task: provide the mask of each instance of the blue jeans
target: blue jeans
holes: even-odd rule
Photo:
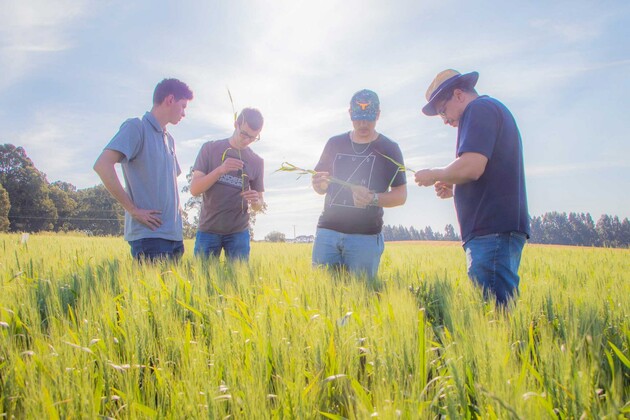
[[[384,239],[382,233],[370,235],[358,234],[347,234],[323,228],[318,228],[316,232],[316,237],[314,243],[312,257],[312,262],[313,266],[317,266],[322,265],[336,267],[343,267],[354,273],[366,273],[370,278],[375,278],[377,274],[381,256],[384,250]]]
[[[466,252],[468,275],[471,280],[482,287],[485,297],[489,297],[489,293],[494,294],[497,304],[504,306],[518,291],[519,279],[518,272],[522,251],[526,241],[526,234],[518,232],[510,232],[485,235],[474,237],[465,243],[463,247]]]
[[[250,247],[250,236],[249,229],[243,230],[245,231],[224,235],[199,231],[197,231],[194,252],[194,256],[208,257],[212,256],[218,259],[223,248],[227,259],[239,259],[247,261],[249,259]]]
[[[149,261],[153,262],[159,259],[168,259],[177,261],[184,254],[184,246],[183,241],[176,241],[159,238],[145,238],[136,240],[129,241],[133,258],[139,261]]]

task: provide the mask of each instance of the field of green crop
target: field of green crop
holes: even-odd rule
[[[254,243],[249,266],[192,259],[193,242],[187,242],[187,252],[180,263],[138,266],[131,261],[128,246],[122,239],[31,235],[24,244],[20,235],[0,235],[0,418],[371,418],[604,418],[630,417],[630,250],[526,246],[521,267],[521,295],[509,313],[495,311],[466,277],[463,250],[456,244],[388,243],[382,260],[379,284],[366,284],[363,279],[310,268],[311,245]]]

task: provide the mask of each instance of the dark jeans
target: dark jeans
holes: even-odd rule
[[[130,243],[131,249],[131,253],[134,258],[139,261],[148,261],[152,262],[164,259],[178,261],[184,252],[184,246],[183,241],[176,241],[159,238],[144,238],[128,242]]]
[[[194,256],[211,257],[219,258],[222,249],[225,250],[226,259],[230,260],[237,259],[248,261],[250,252],[250,236],[249,229],[243,230],[245,231],[224,235],[198,231],[196,235],[196,239],[194,251]]]
[[[526,235],[519,232],[511,232],[486,235],[474,237],[465,243],[463,247],[466,252],[468,275],[472,281],[482,287],[485,298],[491,293],[495,296],[497,304],[504,305],[518,292],[519,279],[518,272],[523,248],[526,241]]]

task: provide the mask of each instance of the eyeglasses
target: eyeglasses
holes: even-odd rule
[[[248,133],[241,128],[240,127],[239,134],[243,139],[244,139],[251,142],[259,141],[260,139],[260,135],[254,136]]]
[[[446,118],[446,113],[445,115],[446,109],[446,107],[448,103],[452,99],[454,95],[451,95],[449,98],[444,101],[442,105],[438,108],[436,106],[437,114],[443,118]]]

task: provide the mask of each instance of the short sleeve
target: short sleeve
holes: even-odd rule
[[[142,148],[143,139],[142,132],[142,124],[141,120],[137,118],[133,118],[125,121],[121,126],[117,134],[113,137],[105,148],[106,149],[113,150],[122,153],[124,156],[122,163],[132,161],[138,154]]]
[[[315,171],[320,172],[327,172],[332,173],[333,164],[332,147],[332,139],[329,139],[325,147],[315,168]]]
[[[498,111],[495,106],[487,101],[473,101],[465,112],[460,129],[459,138],[459,146],[456,154],[460,156],[464,153],[470,152],[479,153],[490,159],[499,132],[500,116]]]
[[[404,170],[401,171],[398,167],[394,167],[396,172],[393,178],[391,185],[393,187],[404,185],[407,183],[406,174]],[[402,153],[399,146],[396,144],[394,144],[391,150],[391,154],[392,154],[391,158],[397,162],[404,166],[404,161]]]
[[[193,169],[194,171],[198,171],[207,174],[211,171],[210,164],[210,160],[213,142],[211,141],[204,144],[200,150],[194,164]]]

